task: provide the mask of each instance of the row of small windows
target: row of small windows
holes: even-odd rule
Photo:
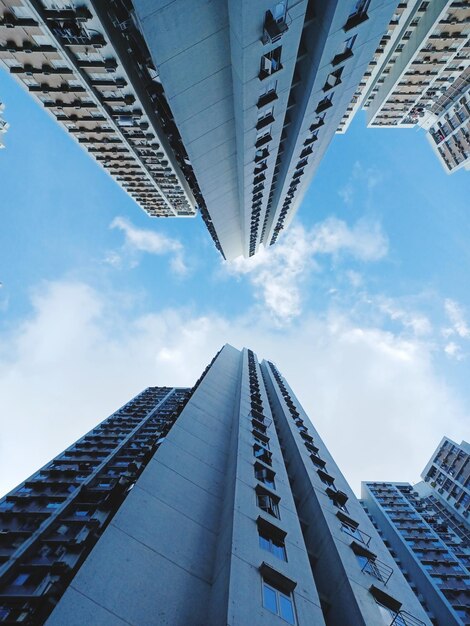
[[[304,142],[304,147],[301,152],[300,159],[292,176],[292,179],[285,197],[282,208],[278,217],[270,243],[271,245],[275,243],[281,231],[283,230],[288,211],[296,193],[301,178],[304,174],[308,161],[309,156],[313,151],[311,146],[318,138],[318,129],[323,125],[327,109],[333,106],[333,93],[326,94],[316,107],[316,118],[310,129],[310,134]],[[334,67],[344,62],[353,55],[353,47],[356,41],[357,35],[353,35],[345,40],[342,48],[334,57],[331,63]],[[335,69],[328,75],[322,90],[326,92],[341,84],[341,77],[345,66],[343,65]],[[363,7],[353,11],[350,17],[357,14],[364,15],[367,9]]]
[[[270,367],[293,421],[296,426],[313,463],[317,468],[317,474],[320,480],[325,486],[325,492],[333,504],[338,510],[337,514],[341,531],[354,538],[351,548],[354,552],[359,565],[363,572],[373,576],[382,582],[386,584],[393,571],[391,567],[377,559],[376,555],[368,549],[371,537],[359,528],[359,524],[349,516],[346,504],[348,497],[343,491],[337,489],[334,479],[326,469],[326,464],[319,454],[319,449],[314,445],[312,437],[308,434],[308,430],[295,405],[279,373],[273,364],[269,363]]]
[[[252,420],[252,433],[254,441],[253,452],[255,458],[254,467],[254,475],[258,483],[255,488],[256,506],[264,513],[277,520],[280,519],[279,503],[281,498],[269,490],[276,491],[275,473],[272,469],[272,454],[270,450],[270,439],[267,433],[268,422],[264,416],[257,414],[259,418]],[[262,575],[262,597],[263,607],[292,625],[296,623],[292,591],[281,585],[275,579],[277,573],[264,563],[264,569]],[[257,517],[257,527],[259,547],[280,561],[287,561],[287,555],[285,543],[286,532],[263,517]],[[262,404],[256,364],[253,352],[248,350],[248,364],[251,407],[256,406],[257,412],[262,411]],[[293,590],[295,584],[290,581]]]

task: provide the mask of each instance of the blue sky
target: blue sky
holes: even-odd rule
[[[148,384],[191,385],[223,342],[248,346],[280,366],[356,491],[360,480],[415,480],[443,434],[460,440],[468,435],[470,323],[468,173],[460,171],[448,177],[420,131],[367,129],[361,113],[345,135],[335,137],[291,228],[275,246],[252,259],[223,263],[200,219],[151,220],[119,187],[6,73],[0,72],[0,99],[6,103],[5,117],[10,124],[0,156],[2,219],[0,234],[0,347],[0,494],[9,489]]]

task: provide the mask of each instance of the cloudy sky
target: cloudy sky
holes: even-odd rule
[[[443,434],[459,441],[468,436],[470,408],[469,374],[470,330],[468,172],[447,176],[434,156],[423,133],[406,130],[369,130],[360,114],[346,135],[335,137],[291,228],[273,247],[248,260],[223,263],[200,220],[151,220],[85,152],[5,74],[0,72],[0,98],[7,106],[4,116],[11,124],[0,159],[1,201],[0,270],[0,496],[148,385],[191,386],[222,343],[251,347],[261,357],[274,361],[292,386],[356,492],[361,480],[399,480],[415,482]]]

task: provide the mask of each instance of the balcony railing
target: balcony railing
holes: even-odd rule
[[[390,624],[390,626],[425,626],[425,623],[409,613],[405,611],[399,611]]]
[[[366,561],[361,569],[362,572],[367,573],[373,576],[386,585],[393,573],[393,568],[375,558],[368,558],[364,557]],[[397,624],[401,624],[398,621]]]
[[[357,528],[353,527],[346,523],[342,521],[341,530],[355,539],[356,539],[362,543],[367,547],[369,546],[371,540],[371,536]]]

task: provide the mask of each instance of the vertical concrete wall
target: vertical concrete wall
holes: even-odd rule
[[[343,531],[338,512],[343,512],[333,504],[318,473],[319,467],[313,463],[271,369],[264,361],[262,367],[271,403],[275,422],[282,444],[298,515],[304,521],[303,534],[310,557],[315,583],[321,598],[325,603],[325,615],[328,626],[351,626],[374,625],[384,623],[376,601],[370,590],[372,586],[396,600],[399,606],[426,624],[431,624],[424,611],[344,477],[286,381],[282,380],[318,451],[318,457],[325,462],[324,470],[334,481],[335,488],[347,496],[347,516],[357,524],[360,531],[370,537],[368,550],[387,566],[394,569],[390,579],[385,583],[369,573],[363,572],[352,547],[354,541],[361,549],[366,547],[361,541]]]
[[[222,506],[226,492],[226,469],[234,411],[238,404],[240,377],[240,353],[233,348],[225,347],[182,412],[176,423],[73,581],[48,620],[48,625],[68,626],[132,624],[136,625],[207,626],[207,608],[211,600],[211,586],[221,520]]]
[[[227,467],[224,511],[221,520],[217,569],[213,584],[211,614],[208,623],[214,626],[225,624],[232,626],[250,625],[269,626],[285,626],[286,622],[263,607],[261,565],[266,563],[296,584],[293,596],[298,625],[323,626],[324,622],[297,515],[282,454],[273,423],[268,429],[269,443],[272,454],[272,468],[275,472],[275,493],[280,499],[279,507],[280,519],[271,516],[257,507],[255,487],[259,484],[254,472],[255,457],[253,451],[254,440],[252,429],[247,349],[243,351],[239,413],[234,418],[231,446]],[[260,547],[257,523],[259,516],[288,534],[285,539],[287,562],[281,560]],[[272,416],[258,363],[256,367],[266,417],[271,421]]]
[[[371,491],[367,483],[362,483],[362,501],[384,537],[388,542],[390,550],[394,552],[400,563],[400,568],[405,570],[428,608],[439,624],[444,624],[448,626],[462,626],[464,623],[453,610],[452,606],[441,591],[402,535],[398,530],[392,519],[393,514],[384,510]],[[415,510],[414,514],[420,523],[420,531],[414,530],[413,525],[409,528],[407,534],[413,536],[419,541],[424,536],[420,533],[423,527],[427,530],[424,538],[428,537],[434,538],[433,544],[440,543],[440,538],[421,516],[419,512]],[[400,508],[411,506],[398,489],[394,489],[394,484],[389,482],[388,487],[394,490],[395,506],[400,513]],[[429,562],[435,562],[434,546],[430,542],[428,546]],[[447,557],[445,544],[440,544],[441,558],[444,563]],[[423,561],[427,560],[424,549],[421,553]]]

